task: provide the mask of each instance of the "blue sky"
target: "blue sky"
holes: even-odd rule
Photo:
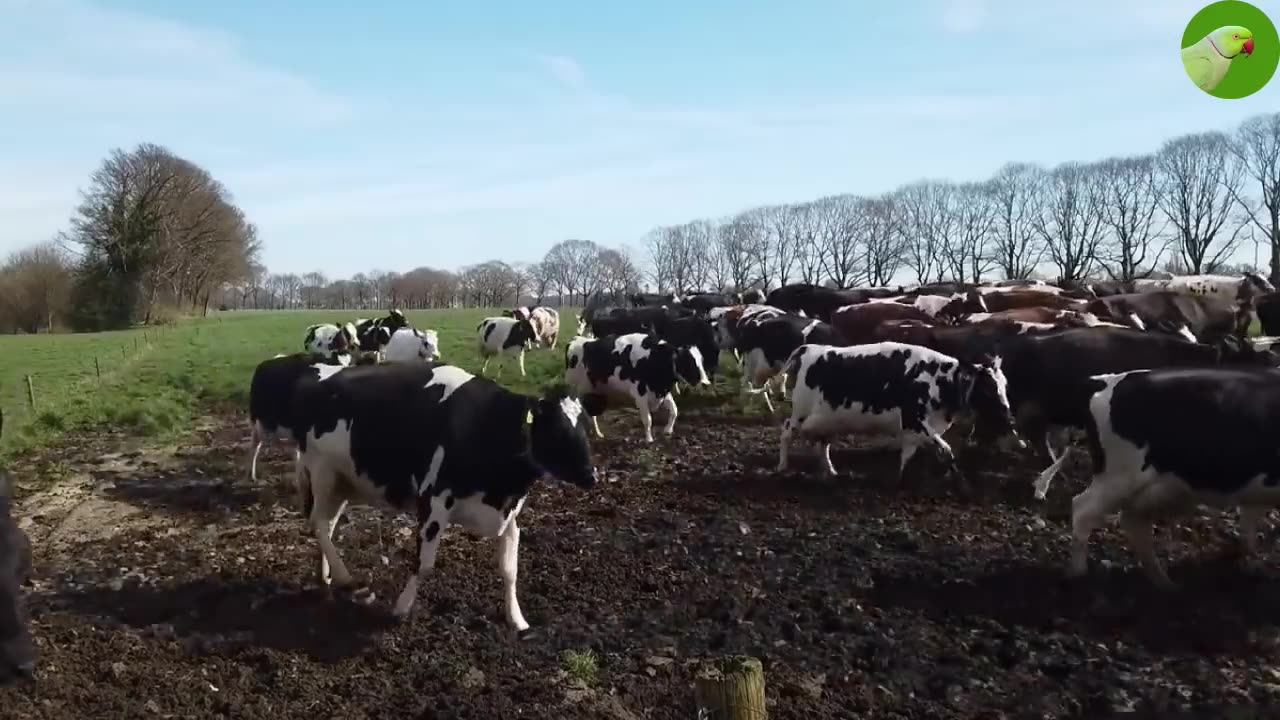
[[[726,215],[759,204],[803,200],[840,192],[875,194],[920,178],[983,179],[1009,159],[1053,163],[1154,150],[1163,139],[1186,132],[1230,128],[1249,115],[1280,109],[1280,80],[1244,101],[1220,101],[1196,90],[1182,72],[1178,52],[1183,26],[1202,3],[1177,0],[922,0],[880,3],[839,0],[650,2],[379,2],[369,11],[290,0],[195,2],[0,0],[0,253],[48,238],[63,227],[89,174],[109,149],[155,141],[205,166],[227,185],[261,232],[270,269],[344,276],[372,268],[455,267],[488,259],[537,260],[554,242],[571,236],[636,247],[653,226]]]

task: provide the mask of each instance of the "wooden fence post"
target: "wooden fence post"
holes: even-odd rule
[[[101,378],[101,374],[99,358],[95,355],[94,359],[95,369],[96,374],[98,383],[100,384]]]
[[[121,352],[122,360],[126,358],[126,347],[123,343],[121,346]]]
[[[763,669],[760,660],[751,657],[735,656],[702,666],[695,680],[695,698],[699,720],[767,720]]]
[[[27,374],[25,378],[28,392],[28,398],[32,411],[34,412],[36,408],[36,403],[33,380],[31,375]]]

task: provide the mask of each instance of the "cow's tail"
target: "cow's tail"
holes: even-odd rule
[[[784,399],[789,399],[794,390],[797,380],[801,365],[802,358],[808,346],[806,344],[802,344],[790,354],[784,363],[781,370],[785,378],[783,383],[782,392]]]
[[[302,460],[301,451],[296,451],[294,472],[294,480],[295,488],[302,511],[304,521],[309,523],[314,504],[314,494],[311,486],[310,475]]]

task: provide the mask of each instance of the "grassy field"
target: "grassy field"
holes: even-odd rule
[[[160,436],[186,429],[200,410],[227,404],[246,406],[249,380],[257,363],[278,353],[300,351],[307,325],[340,319],[344,314],[325,311],[246,312],[223,313],[160,330],[142,330],[80,335],[14,336],[0,338],[0,403],[6,417],[0,454],[16,453],[83,427],[111,425],[133,435]],[[499,314],[495,309],[407,311],[413,326],[438,330],[443,359],[477,373],[481,364],[475,345],[475,327],[483,317]],[[563,342],[555,351],[539,350],[526,355],[527,378],[521,379],[514,363],[502,371],[501,382],[517,391],[532,392],[562,376]],[[31,412],[24,378],[31,374],[36,394],[36,412]],[[574,309],[562,310],[562,325],[572,326]],[[497,373],[496,362],[490,364],[489,375]],[[95,357],[101,370],[100,379],[94,365]],[[561,336],[573,336],[570,326]]]

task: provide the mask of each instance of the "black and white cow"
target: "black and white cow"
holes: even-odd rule
[[[972,365],[927,348],[892,341],[846,347],[806,344],[796,350],[786,364],[786,386],[792,393],[792,414],[781,427],[778,471],[786,471],[790,441],[794,433],[823,444],[824,472],[835,474],[830,458],[830,444],[835,437],[855,432],[896,435],[901,438],[900,472],[921,445],[931,445],[943,458],[957,477],[962,478],[950,446],[942,437],[961,411],[973,411],[977,425],[992,435],[1001,435],[1020,447],[1006,393],[1006,383],[998,356],[983,364]]]
[[[692,385],[709,385],[699,350],[695,347],[680,348],[643,332],[596,338],[577,337],[566,346],[565,382],[576,395],[583,396],[595,435],[603,439],[597,417],[604,412],[608,397],[625,397],[635,403],[647,442],[653,442],[652,427],[652,412],[665,407],[669,417],[663,433],[672,435],[678,412],[673,394],[677,381],[682,380]]]
[[[717,341],[721,348],[731,350],[741,364],[741,354],[736,347],[741,329],[747,325],[762,322],[770,318],[789,314],[784,310],[764,304],[754,304],[725,309],[723,313],[713,313],[708,316],[709,321],[714,321],[717,334]],[[795,316],[805,317],[803,310]]]
[[[440,360],[440,353],[438,335],[437,331],[431,329],[421,330],[410,327],[406,327],[395,330],[383,351],[383,361],[390,362],[434,361]]]
[[[325,355],[338,364],[347,365],[352,363],[352,351],[358,348],[356,324],[348,322],[340,325],[331,323],[308,326],[303,345],[304,352]]]
[[[28,625],[28,620],[20,587],[29,581],[32,566],[30,540],[12,517],[11,502],[13,487],[12,477],[6,472],[0,469],[0,685],[18,678],[30,678],[36,669],[37,653]],[[0,428],[3,424],[3,415],[0,413]]]
[[[408,326],[408,322],[402,311],[393,308],[386,317],[371,319],[357,319],[354,324],[357,340],[361,353],[373,355],[379,360],[383,359],[383,350],[390,341],[392,334],[401,328]]]
[[[525,377],[524,357],[525,352],[533,349],[537,341],[537,333],[530,319],[509,317],[487,317],[477,327],[479,351],[483,359],[481,374],[484,374],[491,359],[497,355],[499,361],[498,376],[511,356],[517,357],[521,377]]]
[[[394,606],[395,617],[406,617],[414,605],[420,584],[431,575],[443,530],[453,523],[478,536],[499,539],[499,567],[504,589],[507,620],[518,632],[528,629],[516,596],[519,534],[516,518],[535,482],[546,474],[586,489],[597,482],[579,400],[552,391],[540,398],[521,395],[451,365],[412,363],[356,367],[317,383],[301,386],[295,397],[294,416],[299,420],[293,434],[301,450],[297,479],[300,499],[321,551],[320,582],[353,591],[353,598],[366,602],[375,599],[365,586],[357,589],[331,537],[336,523],[349,502],[387,507],[417,513],[417,562]]]
[[[291,434],[293,426],[290,417],[293,395],[300,382],[322,380],[346,368],[345,364],[336,362],[331,358],[315,353],[296,353],[289,355],[279,355],[258,364],[251,379],[249,401],[251,430],[249,467],[251,480],[256,481],[256,463],[263,444],[268,440]]]
[[[1120,512],[1120,526],[1151,581],[1162,588],[1173,586],[1155,552],[1152,524],[1157,519],[1184,514],[1201,504],[1219,508],[1239,507],[1239,534],[1246,556],[1256,550],[1258,525],[1268,511],[1280,503],[1280,460],[1275,440],[1280,430],[1280,371],[1273,368],[1160,368],[1094,376],[1096,390],[1089,400],[1090,421],[1088,429],[1094,475],[1089,487],[1072,499],[1072,544],[1068,575],[1077,576],[1087,572],[1089,536],[1111,513]]]
[[[837,341],[832,327],[823,321],[789,314],[769,317],[758,322],[739,323],[737,347],[742,354],[742,376],[743,392],[749,395],[762,394],[770,413],[774,412],[774,407],[769,395],[770,388],[780,380],[786,381],[781,371],[793,352],[806,343],[810,344],[829,345]]]

